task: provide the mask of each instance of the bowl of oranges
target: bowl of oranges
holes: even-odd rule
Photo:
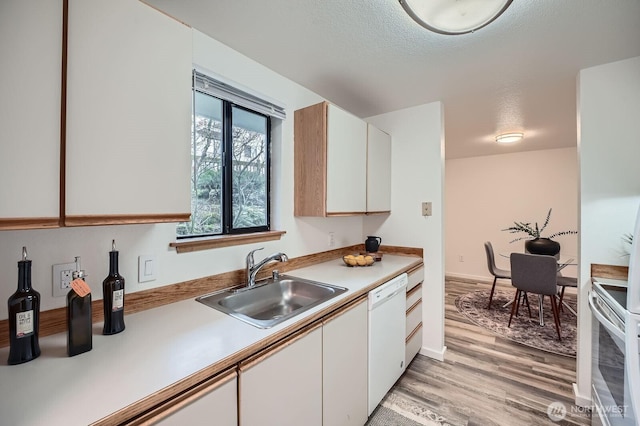
[[[347,255],[342,257],[344,264],[350,267],[363,266],[371,266],[375,261],[373,256],[367,255]]]

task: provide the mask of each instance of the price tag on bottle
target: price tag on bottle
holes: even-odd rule
[[[83,280],[78,278],[78,279],[73,280],[70,284],[71,288],[81,297],[85,297],[86,295],[90,294],[91,290],[87,283]]]

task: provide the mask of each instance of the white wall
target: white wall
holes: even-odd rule
[[[443,188],[444,166],[444,142],[443,109],[440,101],[376,116],[366,120],[382,130],[392,135],[392,175],[391,216],[367,216],[364,225],[364,235],[376,235],[382,238],[383,244],[422,247],[424,251],[425,277],[423,288],[423,339],[422,354],[442,360],[444,355],[444,248],[443,237],[444,221]],[[431,201],[433,205],[433,215],[429,217],[422,217],[420,204],[424,201]]]
[[[628,257],[621,256],[622,246],[621,238],[623,234],[633,232],[635,217],[640,201],[640,168],[637,163],[640,158],[640,57],[630,59],[581,70],[578,83],[578,150],[580,161],[580,208],[580,283],[579,296],[577,380],[576,400],[588,400],[590,396],[591,356],[591,316],[587,302],[587,291],[590,286],[590,267],[592,263],[628,265]]]
[[[257,257],[281,250],[292,257],[328,250],[328,232],[334,232],[337,247],[363,243],[362,218],[294,218],[293,212],[293,110],[321,101],[321,97],[201,33],[194,31],[194,63],[210,70],[223,77],[282,102],[287,108],[288,119],[273,126],[273,172],[272,189],[273,229],[287,231],[281,240],[191,253],[178,254],[167,245],[175,239],[175,225],[169,224],[67,228],[48,230],[0,231],[0,300],[7,300],[17,287],[17,262],[21,256],[21,246],[26,245],[33,263],[32,274],[34,288],[41,293],[41,309],[46,310],[65,306],[65,298],[53,298],[51,294],[52,264],[72,262],[75,256],[81,256],[83,269],[88,273],[87,281],[92,289],[94,299],[102,298],[101,282],[108,274],[108,252],[111,246],[111,240],[115,238],[120,254],[120,271],[126,280],[126,289],[128,293],[243,268],[246,253],[253,248],[266,247]],[[158,280],[149,283],[137,284],[137,257],[143,254],[156,254],[158,262]],[[1,309],[0,319],[7,319],[6,309]]]
[[[445,176],[446,211],[446,247],[445,264],[446,274],[464,278],[488,280],[493,278],[488,271],[484,246],[484,241],[490,241],[494,248],[497,266],[509,269],[509,259],[498,254],[523,250],[524,241],[509,242],[525,234],[513,234],[501,230],[513,225],[513,221],[543,224],[548,210],[552,208],[551,221],[542,236],[547,236],[557,231],[578,229],[578,161],[576,148],[555,149],[447,160]],[[577,255],[577,235],[569,235],[555,238],[561,245],[561,253]],[[571,266],[562,271],[566,275],[576,276],[577,267]]]

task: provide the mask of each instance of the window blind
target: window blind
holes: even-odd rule
[[[235,104],[249,109],[275,118],[282,119],[286,118],[285,108],[272,102],[218,80],[201,73],[194,69],[193,72],[193,86],[195,90],[229,101]]]

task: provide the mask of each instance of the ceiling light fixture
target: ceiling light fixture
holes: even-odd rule
[[[454,35],[470,33],[489,24],[502,14],[511,4],[513,0],[398,0],[404,9],[417,23],[430,30],[441,34]]]
[[[518,142],[523,139],[524,134],[521,132],[513,132],[509,133],[506,133],[496,136],[496,142],[504,144],[508,144]]]

